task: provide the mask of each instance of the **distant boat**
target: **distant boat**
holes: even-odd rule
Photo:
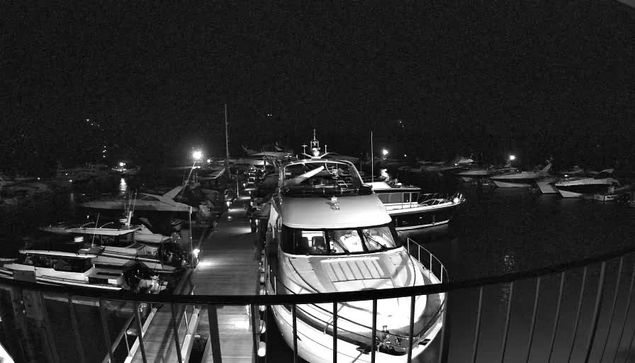
[[[552,165],[550,162],[544,168],[539,171],[527,171],[513,172],[496,175],[490,177],[489,179],[494,182],[496,186],[501,188],[518,187],[529,187],[533,185],[538,179],[548,176],[548,172]]]
[[[557,194],[559,193],[557,189],[554,184],[563,179],[564,178],[568,178],[573,176],[577,176],[581,175],[585,173],[584,169],[578,166],[574,166],[572,169],[564,171],[558,172],[557,175],[550,175],[536,180],[536,184],[541,192],[541,193],[546,194]]]
[[[589,177],[582,176],[566,178],[561,180],[554,184],[561,196],[565,198],[571,198],[582,197],[586,195],[592,195],[598,193],[606,193],[610,187],[615,187],[620,186],[620,182],[612,176],[615,169],[606,169],[593,176]]]
[[[448,223],[453,216],[457,209],[465,200],[461,194],[457,193],[453,195],[444,193],[422,193],[421,188],[413,186],[392,186],[383,181],[369,183],[375,193],[384,204],[389,214],[392,218],[397,230],[408,230],[435,226]]]
[[[503,166],[496,167],[494,166],[483,167],[481,166],[472,167],[466,170],[457,173],[457,176],[461,177],[462,180],[468,182],[476,180],[481,180],[488,177],[495,175],[499,175],[505,173],[511,172],[517,170],[511,166],[511,161],[509,161]]]
[[[138,193],[133,202],[135,211],[171,212],[174,213],[185,213],[194,212],[199,209],[182,202],[178,202],[174,199],[183,190],[184,186],[177,186],[168,192],[162,195],[143,193]],[[128,199],[119,199],[101,200],[86,202],[79,205],[86,208],[105,210],[118,210],[122,211],[126,210],[127,205],[132,202]]]

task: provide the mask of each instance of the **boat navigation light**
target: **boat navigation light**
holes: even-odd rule
[[[200,160],[202,157],[202,152],[199,150],[195,150],[194,152],[193,150],[192,156],[194,160]]]
[[[126,163],[124,162],[119,162],[119,167],[121,168],[125,167]]]
[[[387,156],[389,153],[390,152],[386,149],[382,149],[382,154],[383,156]]]
[[[512,154],[509,155],[509,160],[512,161],[514,161],[516,158],[516,156]]]
[[[192,252],[195,257],[198,258],[198,257],[200,253],[200,249],[196,248],[197,249],[193,249]]]

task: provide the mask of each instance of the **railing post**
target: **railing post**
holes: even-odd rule
[[[293,341],[293,359],[294,363],[298,363],[298,348],[297,341],[298,337],[297,332],[297,305],[293,303],[291,312],[292,314],[292,319]]]
[[[143,328],[141,320],[140,308],[139,304],[136,300],[134,303],[134,310],[136,326],[138,333],[137,337],[139,340],[139,345],[142,357],[143,363],[147,363],[147,359],[144,342],[143,341]]]
[[[564,285],[565,281],[565,272],[561,272],[560,277],[560,283],[558,295],[557,305],[555,315],[555,319],[553,328],[550,342],[549,353],[546,363],[550,363],[551,357],[553,353],[558,325],[559,321],[561,305]]]
[[[80,362],[83,363],[85,362],[85,355],[81,338],[79,331],[79,327],[78,327],[76,314],[74,304],[72,300],[72,296],[68,293],[68,304],[72,327],[79,357]]]
[[[606,338],[602,346],[602,351],[600,356],[600,360],[602,361],[611,331],[615,310],[617,300],[619,291],[619,287],[621,279],[621,275],[623,267],[623,255],[619,261],[619,265],[617,274],[618,274],[616,281],[614,296],[610,312],[609,324],[607,328],[607,333]]]
[[[578,327],[582,308],[582,304],[586,285],[587,270],[588,270],[586,265],[583,270],[583,274],[581,282],[582,287],[581,288],[578,302],[578,306],[576,314],[576,318],[573,332],[571,340],[571,344],[568,358],[567,362],[570,363],[572,354],[574,349],[577,332]]]
[[[177,358],[179,363],[183,363],[183,357],[182,357],[180,341],[179,339],[178,328],[176,321],[176,308],[174,303],[170,303],[171,313],[171,321],[173,330],[175,345],[177,353]]]
[[[475,332],[473,345],[473,349],[472,362],[475,363],[477,358],[478,346],[480,335],[480,329],[482,309],[483,293],[483,286],[479,286],[479,298],[478,302],[477,315]]]
[[[507,306],[507,310],[505,323],[503,339],[501,347],[500,360],[501,363],[503,363],[506,350],[506,345],[508,337],[509,327],[511,308],[513,296],[514,287],[514,283],[513,280],[510,284],[510,289],[509,298]]]
[[[592,319],[586,351],[584,362],[588,362],[589,360],[596,332],[599,318],[599,315],[602,303],[604,287],[606,262],[602,262],[601,267],[599,280],[598,287]]]
[[[618,346],[618,351],[622,341],[624,331],[630,310],[634,282],[635,280],[635,262],[634,262],[632,271],[628,295],[627,296],[627,300],[625,309],[623,322],[618,339],[617,338]],[[618,352],[614,357],[613,362],[617,361]],[[629,345],[629,349],[626,351],[630,351],[632,345]]]
[[[377,299],[373,297],[372,304],[372,321],[371,344],[371,363],[375,363],[376,355],[375,351],[376,349],[376,344],[377,334],[376,328],[377,320]]]
[[[407,362],[411,362],[412,358],[413,343],[414,327],[414,317],[415,309],[416,295],[412,295],[410,301],[410,312],[409,329],[408,344],[409,348],[407,356]]]
[[[222,363],[221,347],[220,342],[218,322],[217,310],[215,305],[209,304],[208,307],[208,316],[210,333],[209,337],[211,345],[213,362],[216,363]]]
[[[102,298],[99,298],[98,302],[99,306],[100,316],[103,329],[103,333],[106,346],[109,357],[111,363],[115,363],[114,359],[108,326],[106,309],[105,309]],[[141,334],[141,332],[138,333]]]
[[[525,362],[528,363],[531,352],[532,342],[533,344],[533,338],[537,313],[537,310],[539,301],[540,293],[541,277],[537,277],[535,291],[535,296],[533,310],[532,315],[531,326],[529,336],[529,340],[527,349],[527,353]]]
[[[333,363],[337,363],[337,334],[338,336],[337,329],[337,319],[338,315],[337,302],[333,302],[333,324],[332,322],[333,330]]]

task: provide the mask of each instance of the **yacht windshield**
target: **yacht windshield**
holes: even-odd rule
[[[302,194],[318,194],[356,192],[362,184],[361,178],[353,165],[344,162],[322,161],[313,161],[304,163],[297,163],[289,165],[284,168],[284,180],[283,184],[287,193]]]
[[[387,225],[383,226],[348,229],[304,230],[295,229],[284,227],[282,237],[282,250],[288,253],[307,255],[340,255],[364,253],[369,253],[397,248],[403,246],[393,230]]]

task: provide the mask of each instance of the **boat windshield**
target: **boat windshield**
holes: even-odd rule
[[[316,194],[334,193],[343,194],[357,192],[362,184],[362,180],[354,166],[351,164],[342,162],[324,161],[322,160],[318,162],[296,163],[288,165],[284,168],[284,176],[283,185],[285,193],[300,194]]]
[[[283,251],[291,254],[314,255],[340,255],[360,253],[369,253],[397,248],[403,246],[393,229],[386,225],[382,226],[346,229],[303,230],[284,227],[282,234],[282,247]]]

